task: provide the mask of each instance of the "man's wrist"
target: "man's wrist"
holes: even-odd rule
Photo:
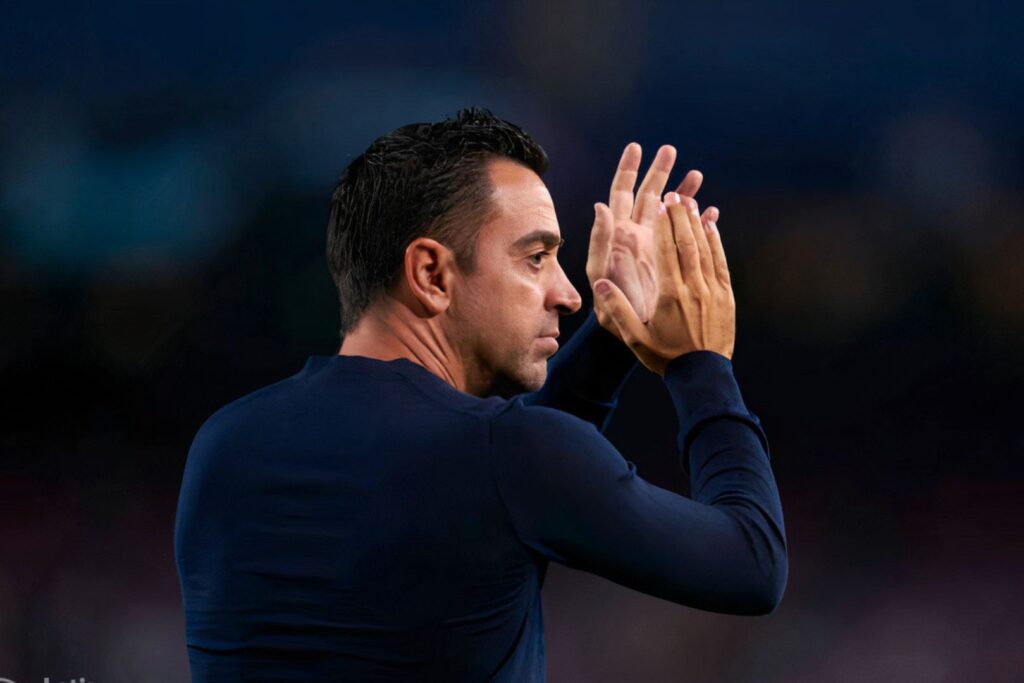
[[[700,350],[687,353],[668,361],[663,378],[672,398],[681,427],[685,428],[715,414],[748,414],[735,378],[731,360],[715,351]]]

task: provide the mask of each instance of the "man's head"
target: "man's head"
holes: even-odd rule
[[[505,394],[541,386],[546,374],[546,360],[557,347],[543,336],[557,332],[559,314],[578,310],[581,301],[554,257],[561,236],[551,199],[539,175],[547,169],[547,156],[523,130],[482,110],[470,109],[440,123],[407,125],[380,138],[350,164],[334,191],[328,233],[328,261],[339,292],[342,337],[352,330],[365,312],[389,295],[403,294],[419,318],[432,319],[459,357],[468,375],[483,392]]]

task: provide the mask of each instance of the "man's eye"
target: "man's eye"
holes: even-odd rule
[[[550,252],[539,252],[529,256],[528,258],[532,264],[538,266],[542,265],[543,261],[545,257],[550,256]]]

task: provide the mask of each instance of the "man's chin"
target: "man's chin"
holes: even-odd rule
[[[547,373],[547,365],[544,361],[540,367],[535,369],[531,372],[518,373],[514,376],[506,375],[499,375],[491,394],[507,399],[523,393],[530,393],[541,389],[546,381]]]

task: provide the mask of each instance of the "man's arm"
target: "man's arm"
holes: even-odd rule
[[[728,268],[717,225],[717,212],[703,221],[692,198],[669,192],[662,211],[642,188],[640,206],[634,206],[632,188],[636,173],[622,173],[640,162],[625,164],[629,147],[614,181],[611,206],[598,205],[590,260],[604,258],[620,225],[650,225],[653,248],[649,251],[656,275],[653,304],[648,310],[607,277],[594,280],[596,312],[601,325],[623,340],[647,368],[664,377],[680,422],[679,444],[690,469],[693,501],[646,483],[601,435],[564,414],[534,409],[508,410],[494,420],[495,481],[521,541],[539,555],[591,571],[653,595],[705,609],[750,614],[772,611],[780,599],[789,573],[781,505],[769,462],[767,441],[756,417],[746,410],[732,374],[731,361],[735,338],[735,305]]]
[[[767,442],[758,419],[745,408],[728,359],[714,352],[697,351],[672,360],[663,376],[681,423],[678,442],[690,467],[692,500],[648,483],[593,426],[559,412],[514,403],[492,421],[493,465],[496,485],[521,542],[536,555],[600,575],[637,590],[695,608],[738,614],[765,614],[776,607],[785,587],[788,569],[782,510],[768,455]]]

